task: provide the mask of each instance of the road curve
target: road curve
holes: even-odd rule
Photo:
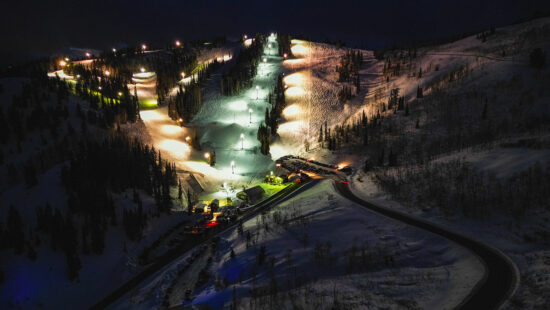
[[[479,281],[471,292],[455,309],[499,309],[508,298],[512,296],[519,284],[519,272],[515,264],[506,256],[498,250],[482,242],[448,230],[441,226],[399,211],[378,206],[363,200],[352,193],[347,182],[335,181],[336,190],[343,196],[352,201],[368,209],[385,216],[424,230],[434,233],[452,241],[464,247],[472,252],[480,258],[484,265],[486,271],[484,277]]]

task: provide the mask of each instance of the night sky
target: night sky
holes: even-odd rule
[[[316,40],[330,39],[347,41],[351,45],[359,45],[371,48],[419,38],[432,37],[487,28],[492,24],[499,25],[507,24],[538,11],[550,11],[550,1],[530,0],[512,1],[454,0],[380,1],[358,0],[277,1],[225,0],[195,1],[178,0],[91,1],[29,1],[4,1],[0,4],[2,40],[1,49],[2,63],[43,55],[70,47],[94,48],[102,49],[125,44],[132,45],[142,42],[161,43],[178,38],[184,40],[223,35],[234,38],[243,33],[279,31],[305,35]]]

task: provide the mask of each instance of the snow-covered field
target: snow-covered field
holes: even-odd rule
[[[458,246],[432,234],[423,232],[370,212],[341,197],[336,193],[331,180],[322,180],[317,182],[306,191],[276,206],[267,213],[243,223],[242,235],[237,227],[222,234],[218,245],[211,255],[208,281],[194,290],[192,305],[206,304],[213,308],[219,309],[236,301],[239,309],[257,308],[261,305],[280,309],[298,306],[307,309],[329,309],[338,303],[345,308],[442,309],[451,309],[467,295],[483,274],[483,267],[477,258]],[[175,278],[177,272],[186,261],[184,257],[153,277],[129,298],[114,308],[121,309],[146,309],[157,306],[154,301],[164,294],[166,283]],[[261,248],[265,248],[265,258],[261,258]],[[232,259],[231,250],[236,254]]]

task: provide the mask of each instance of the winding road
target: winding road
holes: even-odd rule
[[[499,309],[503,304],[515,291],[519,283],[519,271],[513,262],[500,251],[482,242],[451,231],[441,226],[396,210],[378,206],[363,200],[352,193],[347,182],[335,180],[335,188],[342,196],[374,212],[404,223],[441,236],[462,246],[478,256],[483,263],[486,272],[484,277],[478,283],[464,301],[457,306],[456,309]]]

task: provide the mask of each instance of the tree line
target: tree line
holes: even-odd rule
[[[239,92],[252,86],[252,80],[257,72],[257,68],[260,58],[263,53],[264,45],[266,40],[265,36],[261,34],[257,34],[253,40],[250,46],[241,49],[234,65],[223,73],[220,82],[220,91],[222,95],[230,96],[238,94]]]

